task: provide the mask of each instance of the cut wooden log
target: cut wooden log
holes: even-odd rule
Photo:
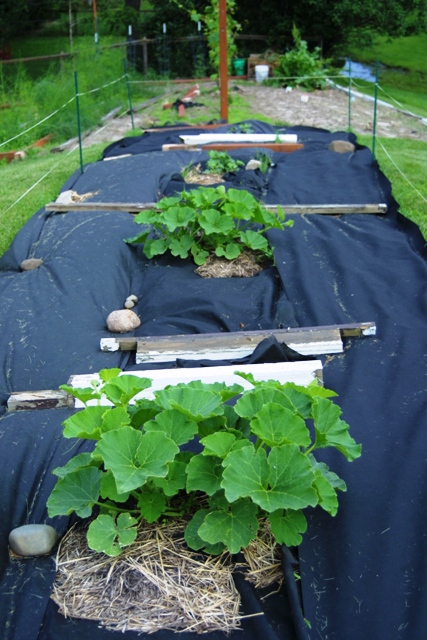
[[[8,400],[7,405],[8,411],[15,411],[37,409],[70,408],[74,408],[74,398],[67,393],[61,390],[42,390],[38,391],[15,392],[11,394]]]
[[[269,211],[276,212],[279,206],[287,214],[321,214],[332,215],[355,214],[385,214],[387,211],[387,204],[362,204],[358,205],[344,204],[302,205],[274,204],[276,205],[262,205]],[[157,207],[157,203],[138,203],[102,202],[88,202],[74,202],[68,203],[52,202],[45,205],[45,210],[60,213],[66,213],[72,211],[120,211],[132,214],[136,214],[144,210],[149,210]]]
[[[318,360],[290,363],[279,363],[213,367],[170,369],[124,372],[120,375],[133,375],[152,380],[152,386],[131,399],[131,405],[138,399],[154,397],[154,392],[162,389],[169,385],[173,385],[199,380],[206,384],[217,382],[223,382],[228,385],[239,384],[245,389],[253,388],[251,384],[236,374],[236,372],[251,373],[256,380],[277,380],[283,384],[289,382],[305,386],[316,380],[321,386],[323,382],[322,362]],[[45,391],[12,393],[8,401],[8,411],[72,407],[80,409],[85,406],[82,402],[61,391]],[[90,386],[92,382],[99,380],[99,374],[73,375],[67,383],[74,388],[85,388]],[[112,404],[104,398],[100,403],[107,406]],[[97,404],[98,400],[94,400],[91,404]]]
[[[250,355],[261,341],[273,335],[278,341],[302,355],[315,355],[337,353],[341,353],[343,349],[342,337],[351,337],[375,335],[377,326],[372,322],[355,324],[315,327],[270,330],[231,332],[222,332],[206,334],[192,334],[173,336],[158,336],[114,338],[101,338],[100,347],[102,351],[125,351],[136,350],[136,360],[137,364],[146,363],[152,363],[171,362],[177,359],[198,360],[202,359],[219,360],[239,359]]]

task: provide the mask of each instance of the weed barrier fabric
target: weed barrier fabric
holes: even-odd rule
[[[142,318],[141,333],[156,335],[195,331],[230,331],[246,319],[275,326],[285,323],[308,326],[376,321],[377,336],[345,340],[344,353],[323,358],[325,386],[334,389],[353,437],[364,446],[361,458],[350,464],[337,452],[323,452],[323,459],[346,481],[348,491],[339,495],[339,510],[335,519],[318,509],[308,513],[309,527],[299,551],[303,615],[312,625],[304,629],[293,604],[296,593],[262,601],[249,589],[242,596],[250,611],[267,606],[264,617],[249,619],[236,637],[294,640],[304,634],[311,640],[377,638],[411,640],[424,637],[427,623],[425,508],[427,497],[425,454],[427,449],[426,342],[425,322],[427,306],[424,243],[417,229],[398,214],[388,183],[364,147],[343,156],[326,150],[331,139],[348,135],[304,129],[307,144],[302,151],[275,157],[278,173],[270,172],[266,197],[301,203],[388,203],[388,215],[294,216],[294,228],[269,232],[277,271],[245,283],[242,294],[220,295],[223,284],[207,283],[205,294],[195,289],[198,281],[187,263],[172,277],[177,263],[159,260],[149,266],[140,249],[125,245],[121,238],[136,234],[130,215],[110,212],[49,215],[40,211],[21,232],[1,263],[0,282],[2,335],[0,381],[3,404],[9,391],[58,387],[70,375],[115,366],[130,370],[135,366],[131,354],[99,353],[99,338],[110,335],[105,328],[105,316],[137,288],[142,297],[136,309]],[[0,421],[0,466],[2,470],[1,533],[3,571],[0,587],[0,618],[4,640],[32,640],[105,639],[116,636],[91,622],[64,619],[48,599],[53,578],[53,558],[7,562],[6,540],[12,526],[48,521],[64,532],[68,518],[48,520],[45,505],[53,483],[50,470],[78,452],[59,436],[67,410],[9,414]],[[155,150],[90,165],[82,176],[75,174],[64,187],[82,192],[100,190],[93,201],[155,201],[160,186],[189,161],[191,152],[163,154]],[[32,256],[47,259],[35,272],[20,273],[19,261]],[[152,636],[167,640],[173,634],[164,632]],[[249,315],[256,305],[261,316]],[[203,151],[190,157],[206,158]],[[173,283],[168,290],[166,272]],[[224,634],[207,634],[215,640]]]

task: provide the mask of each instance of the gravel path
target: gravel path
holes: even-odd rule
[[[327,129],[333,131],[346,131],[348,127],[348,97],[346,93],[332,88],[321,91],[305,92],[299,89],[288,92],[283,88],[268,87],[261,85],[243,83],[238,86],[239,93],[250,106],[255,116],[260,115],[269,117],[277,124],[302,125]],[[401,137],[427,141],[427,126],[420,119],[406,115],[392,108],[379,104],[377,111],[377,135],[384,137]],[[131,130],[131,121],[128,115],[111,120],[85,138],[82,145],[86,147],[98,143],[108,143],[121,139]],[[351,128],[357,134],[371,134],[373,125],[373,102],[355,96],[351,104]],[[135,133],[139,134],[142,129],[154,126],[156,122],[151,113],[156,106],[155,102],[145,109],[134,114]],[[181,85],[179,92],[181,96],[187,89],[187,85]],[[203,89],[205,85],[201,85],[201,101],[203,101]],[[230,83],[230,90],[236,86]]]

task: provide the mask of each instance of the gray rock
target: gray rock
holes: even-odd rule
[[[347,141],[341,140],[335,140],[330,143],[330,144],[328,148],[330,151],[338,152],[336,153],[341,153],[354,152],[356,148],[354,144]]]
[[[106,322],[108,330],[112,332],[123,333],[131,331],[140,326],[141,322],[138,316],[134,312],[129,309],[124,309],[111,312],[107,318]]]
[[[34,258],[30,258],[21,262],[20,267],[23,271],[32,270],[38,268],[42,263],[43,265],[43,260],[41,259]]]
[[[57,541],[59,536],[54,528],[48,525],[40,524],[32,524],[19,527],[12,530],[9,535],[9,545],[11,549],[15,554],[26,557],[46,555],[50,554]]]
[[[261,164],[262,163],[258,160],[252,159],[250,160],[249,160],[245,168],[247,170],[255,170],[260,168]]]
[[[132,309],[138,301],[138,297],[132,294],[129,296],[128,296],[124,304],[125,308],[128,309]]]

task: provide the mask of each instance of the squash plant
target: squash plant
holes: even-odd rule
[[[233,189],[226,190],[222,185],[215,188],[209,187],[182,192],[179,196],[162,198],[155,209],[140,212],[135,218],[136,223],[144,225],[144,230],[136,236],[126,239],[127,243],[144,243],[143,253],[149,258],[169,252],[173,255],[185,259],[191,255],[197,265],[203,265],[211,253],[229,260],[237,258],[244,249],[250,249],[260,257],[272,258],[272,251],[265,236],[267,230],[292,225],[294,221],[285,221],[284,211],[279,206],[276,214],[266,210],[248,191]],[[154,228],[154,237],[149,237]]]
[[[346,491],[346,485],[325,463],[317,460],[314,454],[319,448],[334,447],[350,461],[360,457],[361,448],[349,434],[349,425],[340,418],[341,409],[329,399],[336,393],[313,383],[306,387],[274,381],[256,381],[252,375],[238,374],[253,385],[248,391],[238,384],[228,386],[224,383],[204,384],[198,381],[170,386],[155,392],[153,399],[134,399],[138,394],[151,386],[151,380],[131,375],[119,375],[120,369],[101,370],[98,382],[86,389],[74,389],[65,384],[61,388],[83,401],[87,406],[64,421],[65,438],[85,438],[96,442],[93,452],[77,454],[64,466],[54,470],[58,480],[48,500],[49,517],[74,513],[83,518],[93,517],[87,535],[89,548],[114,557],[135,540],[139,522],[152,522],[174,516],[187,516],[185,539],[190,548],[217,555],[225,549],[236,554],[256,537],[260,521],[267,519],[278,543],[293,546],[300,544],[307,525],[303,510],[318,505],[334,517],[338,509],[337,491]],[[112,406],[101,406],[100,398],[106,398]],[[200,452],[194,453],[196,442]]]

